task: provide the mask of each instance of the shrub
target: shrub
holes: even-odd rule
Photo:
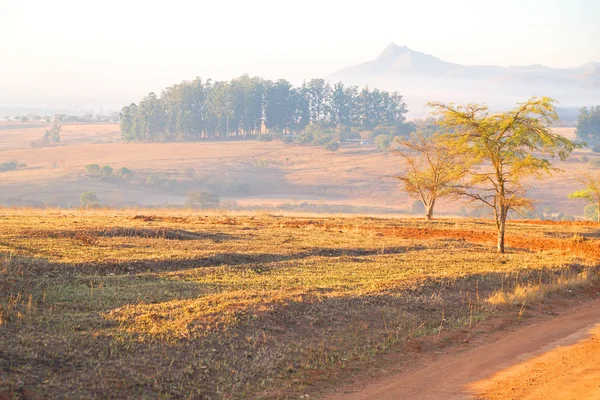
[[[288,144],[293,143],[294,140],[293,139],[290,135],[282,135],[280,138],[283,143]]]
[[[421,214],[425,213],[425,208],[422,202],[418,200],[415,200],[412,205],[411,209],[414,214]]]
[[[330,142],[325,145],[325,150],[328,151],[333,152],[337,151],[340,147],[339,143],[334,141]]]
[[[95,208],[100,206],[100,205],[97,193],[92,191],[88,191],[81,194],[80,199],[80,206],[83,208]]]
[[[185,177],[188,178],[193,179],[195,176],[195,172],[194,168],[190,167],[187,167],[184,172]]]
[[[161,179],[158,175],[154,174],[150,174],[146,179],[146,184],[150,186],[156,186],[160,184],[161,180]]]
[[[583,156],[579,157],[579,160],[583,163],[588,163],[590,160],[591,159],[587,156]]]
[[[12,161],[8,161],[0,163],[0,172],[9,171],[13,171],[17,169],[17,168],[21,166],[25,166],[24,164],[20,165],[17,160],[10,160]]]
[[[385,152],[389,147],[391,143],[391,139],[390,135],[382,134],[380,134],[375,137],[375,142],[377,147],[381,152]]]
[[[584,207],[584,214],[586,218],[593,221],[597,221],[598,219],[598,209],[596,205],[597,204],[589,204]]]
[[[259,134],[258,136],[258,140],[260,141],[269,142],[273,140],[273,136],[270,134]]]
[[[562,213],[557,216],[557,220],[562,221],[575,221],[575,217],[569,214],[562,214]]]
[[[600,167],[600,159],[594,159],[590,161],[590,164],[595,167]]]
[[[101,177],[106,178],[112,177],[113,175],[113,168],[107,165],[105,165],[100,169],[100,173]]]
[[[188,193],[186,201],[186,207],[200,209],[215,208],[219,207],[220,203],[220,199],[216,194],[208,192],[198,191],[192,191]]]
[[[121,167],[117,172],[118,176],[121,178],[126,180],[131,178],[133,175],[133,171],[130,169],[126,167]]]
[[[85,171],[86,175],[92,177],[96,177],[100,176],[100,166],[97,164],[89,164],[85,166]]]

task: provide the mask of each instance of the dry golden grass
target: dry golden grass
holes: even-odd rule
[[[61,146],[39,149],[30,149],[30,141],[42,136],[47,127],[0,130],[0,161],[17,160],[28,165],[24,169],[2,173],[0,183],[0,203],[5,204],[29,204],[33,201],[50,204],[77,205],[82,191],[96,191],[104,205],[112,206],[135,203],[143,205],[182,205],[185,201],[185,192],[175,195],[167,190],[162,192],[143,186],[130,186],[83,177],[85,164],[96,163],[116,168],[127,167],[143,175],[156,174],[182,180],[186,168],[193,168],[200,180],[212,179],[217,176],[234,181],[245,181],[250,188],[249,193],[233,195],[229,198],[247,206],[296,204],[306,201],[319,204],[389,207],[393,209],[410,210],[413,200],[400,190],[397,182],[390,178],[404,168],[398,157],[378,152],[374,147],[344,146],[336,153],[328,153],[320,146],[285,145],[279,141],[269,142],[151,143],[124,143],[119,140],[118,124],[81,124],[77,125],[64,125]],[[600,158],[588,150],[578,150],[568,162],[556,164],[567,172],[533,184],[532,196],[537,199],[539,208],[551,206],[553,212],[582,215],[584,204],[567,200],[567,194],[579,188],[575,176],[595,167],[578,159],[584,155],[594,160]],[[439,212],[456,213],[462,204],[441,201],[435,209]],[[557,128],[559,132],[568,135],[572,128]]]
[[[598,243],[595,224],[512,224],[508,233],[509,254],[497,256],[491,247],[495,228],[486,221],[442,220],[427,223],[414,219],[246,215],[162,211],[138,214],[105,210],[92,212],[8,210],[0,219],[0,395],[14,395],[16,384],[31,396],[78,398],[194,398],[209,399],[296,398],[303,393],[318,394],[319,384],[370,363],[382,352],[400,351],[409,337],[459,329],[498,310],[485,300],[504,293],[516,293],[520,287],[555,284],[563,277],[585,272],[587,281],[597,276]],[[529,300],[541,301],[540,295],[508,308],[510,312],[520,312]],[[551,292],[569,295],[565,287],[555,286]],[[586,240],[573,241],[574,233]]]

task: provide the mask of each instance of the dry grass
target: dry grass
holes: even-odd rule
[[[318,204],[389,207],[398,210],[410,210],[413,200],[400,190],[396,181],[389,178],[403,169],[400,160],[395,156],[378,152],[374,147],[344,146],[336,153],[328,153],[320,146],[285,145],[279,141],[269,142],[151,143],[123,143],[119,141],[118,125],[112,124],[64,125],[61,146],[41,149],[30,149],[30,141],[42,136],[47,126],[0,131],[0,162],[15,159],[28,165],[25,169],[3,173],[0,185],[2,204],[31,204],[35,201],[50,204],[77,205],[82,191],[96,191],[104,205],[135,204],[145,205],[184,204],[186,196],[165,191],[161,192],[147,187],[130,187],[126,185],[85,178],[83,174],[84,166],[90,163],[109,165],[116,169],[125,166],[143,174],[157,174],[172,178],[182,178],[187,167],[195,169],[199,179],[210,180],[216,176],[248,183],[249,193],[238,193],[230,199],[247,206],[297,204],[306,201]],[[588,150],[577,150],[570,161],[557,164],[568,173],[535,183],[532,195],[539,200],[540,210],[549,205],[555,213],[559,212],[582,215],[583,206],[568,200],[566,196],[577,188],[577,182],[572,177],[593,167],[578,160],[583,154],[595,160],[598,156]],[[452,202],[441,202],[435,211],[456,213],[460,206]],[[570,128],[559,128],[565,135]]]
[[[273,216],[265,214],[242,215],[194,214],[184,211],[147,214],[55,211],[45,214],[14,209],[0,218],[0,371],[0,393],[14,394],[16,384],[32,396],[79,398],[198,398],[212,399],[295,398],[304,393],[315,393],[323,382],[370,363],[382,352],[401,350],[407,339],[416,335],[436,334],[465,326],[496,311],[485,300],[545,283],[544,295],[567,291],[560,279],[586,271],[588,279],[595,277],[598,248],[594,224],[513,224],[508,235],[510,254],[499,256],[492,250],[493,228],[487,221],[443,220],[427,224],[418,220],[379,218]],[[522,309],[522,297],[504,297],[506,303],[518,302],[515,311]],[[588,240],[573,241],[575,232]]]

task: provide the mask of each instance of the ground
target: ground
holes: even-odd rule
[[[277,140],[269,142],[154,143],[150,144],[121,142],[118,124],[64,124],[59,147],[33,148],[31,143],[42,137],[49,124],[23,124],[16,122],[2,122],[0,126],[0,162],[14,160],[27,165],[15,171],[0,172],[0,204],[78,207],[81,192],[96,191],[103,205],[124,207],[145,206],[182,206],[189,190],[200,189],[217,193],[225,203],[260,208],[275,206],[297,207],[302,203],[313,203],[313,208],[337,212],[411,212],[414,200],[401,190],[393,176],[402,170],[401,159],[391,154],[379,152],[374,146],[344,145],[335,153],[328,152],[321,146],[287,145]],[[599,161],[600,157],[588,149],[576,151],[569,161],[556,164],[566,172],[534,183],[531,193],[540,211],[550,206],[550,212],[583,216],[583,202],[566,199],[567,195],[580,187],[574,177],[583,172],[596,169],[592,164],[582,161],[579,157],[589,157],[591,161]],[[137,173],[134,181],[85,177],[84,167],[92,163],[119,168],[128,167]],[[176,186],[158,187],[145,184],[145,179],[152,174],[180,182]],[[456,201],[440,201],[436,212],[456,214],[464,204]],[[573,138],[573,128],[556,128],[559,133]],[[194,178],[186,177],[186,170],[194,170]]]
[[[352,377],[363,376],[387,355],[394,354],[397,362],[415,352],[428,351],[424,343],[435,343],[435,350],[476,339],[480,325],[502,318],[516,321],[527,320],[534,306],[556,297],[594,298],[597,292],[588,290],[598,277],[598,225],[594,223],[539,223],[524,221],[511,223],[507,235],[508,254],[494,253],[495,228],[489,221],[444,219],[428,223],[415,219],[336,216],[324,217],[259,214],[246,215],[197,213],[186,211],[62,211],[4,210],[0,219],[0,367],[0,397],[51,398],[121,398],[280,399],[324,396]]]

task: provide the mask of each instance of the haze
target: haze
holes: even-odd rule
[[[160,92],[165,86],[197,77],[227,80],[246,73],[270,79],[285,78],[295,83],[311,78],[324,76],[348,66],[374,59],[391,41],[454,63],[469,65],[491,64],[500,66],[542,64],[553,67],[575,67],[591,61],[600,61],[600,47],[593,38],[600,34],[597,18],[600,13],[600,3],[593,0],[569,1],[521,1],[485,2],[469,0],[451,2],[439,1],[403,2],[371,1],[367,7],[340,1],[327,2],[310,0],[292,6],[275,1],[171,2],[111,1],[95,3],[61,0],[52,2],[40,1],[3,2],[0,30],[0,106],[63,105],[120,109],[122,105],[138,99],[150,91]]]

